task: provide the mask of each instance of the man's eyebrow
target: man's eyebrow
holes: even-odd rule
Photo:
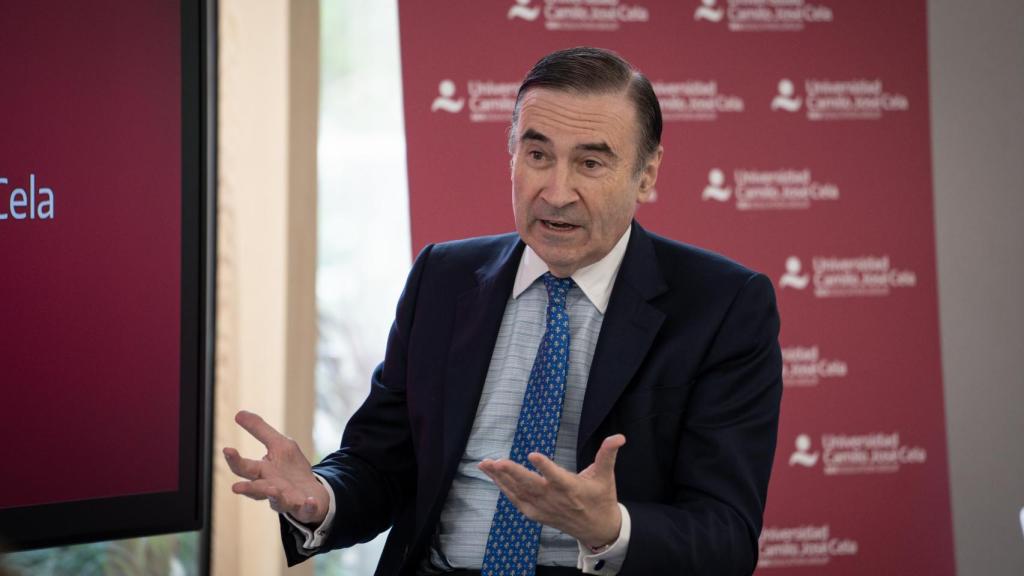
[[[537,131],[529,127],[522,135],[522,140],[533,140],[548,144],[552,142],[548,137]]]
[[[575,146],[575,150],[601,153],[617,159],[617,155],[605,141],[590,143],[585,143]],[[523,141],[531,140],[546,144],[551,144],[550,138],[532,128],[527,128],[520,139]]]
[[[602,153],[614,158],[618,157],[607,143],[602,141],[602,142],[580,144],[576,146],[576,149],[586,151]]]

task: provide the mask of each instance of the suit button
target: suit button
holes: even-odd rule
[[[599,571],[602,570],[605,565],[605,561],[604,559],[600,559],[595,563],[594,568],[594,569]]]

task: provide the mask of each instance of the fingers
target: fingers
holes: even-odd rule
[[[237,494],[243,495],[254,500],[269,500],[272,509],[280,513],[288,513],[300,521],[307,522],[317,517],[318,505],[316,499],[312,496],[308,496],[293,487],[283,486],[277,482],[266,480],[256,480],[244,482],[238,482],[232,485],[232,491]]]
[[[234,420],[243,428],[268,448],[270,444],[286,438],[286,437],[268,424],[258,415],[254,413],[243,410],[237,413]]]
[[[251,481],[236,482],[232,486],[232,491],[237,494],[243,495],[255,500],[263,500],[269,498],[278,498],[281,493],[280,489],[269,481],[265,480],[255,480]]]
[[[260,476],[260,465],[258,461],[244,458],[234,448],[224,447],[223,453],[229,467],[234,474],[240,477],[250,480],[257,480]]]
[[[544,478],[557,485],[569,485],[574,482],[576,475],[561,467],[545,455],[540,453],[535,452],[528,455],[528,459],[543,476]]]
[[[594,462],[585,470],[576,474],[559,466],[551,459],[540,453],[532,453],[527,457],[539,474],[511,460],[483,460],[478,468],[488,475],[513,505],[530,519],[555,528],[586,542],[603,543],[611,541],[618,532],[621,520],[617,503],[614,469],[618,451],[626,442],[625,436],[618,434],[605,439],[599,449]]]
[[[605,438],[595,457],[596,473],[613,476],[618,451],[626,442],[625,436],[621,434],[616,434]]]
[[[539,475],[512,461],[485,461],[478,466],[488,475],[511,502],[518,509],[528,518],[535,520],[540,520],[536,515],[536,509],[534,505],[542,493],[547,482]]]
[[[536,493],[544,489],[547,482],[543,477],[529,470],[523,466],[511,460],[502,460],[498,461],[484,460],[479,466],[509,497],[515,501],[513,497],[520,498],[532,493]]]

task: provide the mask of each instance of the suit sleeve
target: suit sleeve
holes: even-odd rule
[[[772,285],[767,278],[758,274],[749,277],[729,306],[692,385],[673,471],[674,494],[672,503],[624,502],[633,520],[629,549],[619,576],[636,576],[671,573],[686,576],[711,575],[722,576],[751,574],[755,568],[768,483],[775,450],[782,388],[780,351],[778,337],[780,323]]]
[[[333,490],[336,503],[336,514],[328,536],[321,547],[311,552],[315,554],[371,540],[393,524],[395,516],[412,496],[416,476],[415,459],[406,402],[406,357],[408,338],[417,303],[418,291],[432,247],[428,246],[420,254],[413,266],[397,307],[396,317],[390,331],[384,361],[372,373],[369,396],[346,425],[340,448],[312,467],[313,471],[323,477]],[[282,517],[281,522],[282,539],[289,567],[311,557],[299,551],[295,536],[296,529]]]

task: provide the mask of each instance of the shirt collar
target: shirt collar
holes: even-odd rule
[[[598,310],[602,315],[606,312],[613,286],[626,251],[632,226],[629,226],[609,253],[597,262],[577,270],[571,277],[587,298]],[[549,266],[527,245],[521,257],[516,276],[512,294],[513,298],[517,298],[542,275],[549,271]]]

